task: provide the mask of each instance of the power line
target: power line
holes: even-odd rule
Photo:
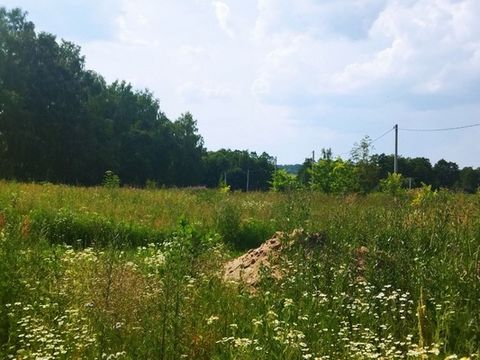
[[[419,129],[413,128],[398,128],[398,130],[414,132],[436,132],[445,131],[458,130],[468,128],[476,127],[480,126],[480,123],[476,123],[472,124],[456,127],[440,128],[427,129],[417,128]],[[381,139],[387,135],[391,132],[395,130],[395,126],[386,131],[382,134],[369,142],[370,146],[377,141]],[[349,152],[344,152],[336,155],[342,157],[340,156],[346,155],[351,153],[351,151]]]
[[[379,136],[369,142],[369,147],[374,143],[382,138],[387,135],[395,129],[396,128],[391,128]],[[351,153],[351,149],[350,151],[344,152],[335,155],[341,157],[344,155],[350,155]]]
[[[386,132],[374,139],[375,140],[370,141],[370,145],[379,140],[394,130],[394,128],[392,128],[386,131]]]
[[[456,130],[474,127],[480,126],[480,123],[474,123],[476,124],[472,124],[463,126],[444,128],[426,129],[405,128],[400,128],[398,129],[404,131],[421,132],[434,132],[445,131]]]

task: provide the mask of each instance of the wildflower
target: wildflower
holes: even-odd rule
[[[213,316],[210,316],[207,320],[207,324],[209,325],[218,320],[219,320],[219,317],[217,316],[211,315]]]
[[[292,306],[294,302],[293,301],[292,299],[288,298],[287,297],[284,301],[284,307],[286,308]]]
[[[246,347],[252,344],[252,340],[251,340],[247,338],[235,338],[234,341],[234,346],[237,347]]]
[[[253,319],[252,318],[252,323],[254,326],[258,326],[262,325],[262,321],[261,320]]]

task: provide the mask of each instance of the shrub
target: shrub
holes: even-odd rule
[[[119,188],[120,186],[120,180],[119,176],[114,173],[113,171],[109,170],[105,172],[105,173],[102,185],[107,188],[112,188],[110,189]]]
[[[389,173],[386,179],[382,179],[380,182],[380,187],[382,191],[390,194],[395,196],[400,195],[403,191],[402,187],[403,179],[401,174],[397,173]]]
[[[423,182],[421,187],[415,191],[415,195],[412,201],[412,205],[416,206],[420,206],[430,204],[437,196],[437,191],[433,191],[431,185],[427,185]]]
[[[299,188],[299,184],[295,176],[288,173],[285,169],[280,169],[275,171],[271,182],[271,189],[277,192],[294,190]]]
[[[258,247],[274,233],[275,229],[272,223],[262,221],[251,218],[242,223],[236,244],[236,247],[241,250],[253,248]]]
[[[154,180],[147,179],[145,184],[145,188],[151,190],[157,189],[158,185],[156,181]]]
[[[225,203],[217,209],[216,220],[216,230],[222,237],[225,243],[232,245],[236,247],[239,241],[239,235],[241,227],[241,213],[239,207],[229,201],[225,201]]]

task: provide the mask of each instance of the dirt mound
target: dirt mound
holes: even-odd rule
[[[260,282],[262,268],[267,268],[274,279],[281,279],[285,274],[285,270],[280,268],[278,260],[282,253],[286,256],[288,254],[287,250],[302,251],[307,256],[312,256],[315,249],[325,249],[328,243],[327,232],[308,233],[301,229],[297,229],[290,234],[279,232],[275,233],[273,237],[265,242],[258,248],[252,249],[243,255],[226,263],[223,268],[223,277],[224,281],[240,282],[253,289]],[[370,254],[370,250],[364,246],[353,249],[351,270],[356,282],[364,281],[368,258]]]
[[[248,252],[241,256],[228,262],[224,266],[223,279],[226,281],[242,282],[248,286],[254,287],[259,282],[262,268],[268,268],[274,278],[278,279],[282,277],[282,270],[275,264],[275,260],[280,256],[283,251],[295,244],[299,245],[306,250],[323,245],[326,237],[325,233],[314,233],[308,234],[302,229],[296,229],[290,234],[279,232],[275,233],[273,237],[265,242],[258,248],[249,250]]]
[[[248,252],[241,256],[228,262],[224,266],[224,273],[223,277],[225,281],[233,281],[242,282],[249,286],[254,286],[260,281],[260,273],[263,266],[271,269],[273,276],[280,277],[280,272],[275,271],[275,268],[271,266],[271,261],[280,254],[282,247],[282,238],[286,235],[278,231],[273,237],[265,242],[258,248],[249,250]]]

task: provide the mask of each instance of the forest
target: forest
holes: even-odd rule
[[[78,46],[66,41],[60,41],[52,34],[36,32],[34,24],[26,19],[26,14],[19,9],[9,10],[0,8],[0,172],[3,178],[21,181],[44,181],[69,184],[92,185],[100,184],[107,169],[118,174],[124,184],[141,187],[149,180],[160,185],[180,187],[198,185],[216,186],[225,171],[234,186],[237,178],[248,169],[253,173],[251,189],[266,189],[273,169],[273,159],[265,153],[258,155],[252,152],[223,150],[215,152],[206,151],[202,137],[198,132],[195,119],[188,111],[172,122],[160,109],[159,102],[149,90],[137,90],[123,80],[108,84],[100,74],[85,69],[85,61]]]

